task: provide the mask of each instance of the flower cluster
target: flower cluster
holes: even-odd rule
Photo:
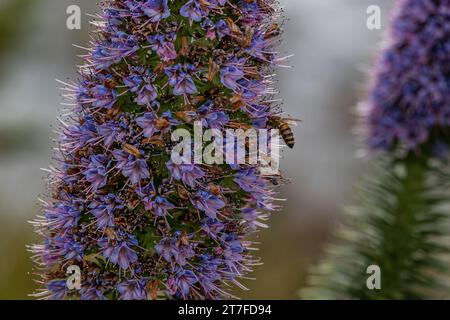
[[[43,199],[45,214],[33,223],[44,241],[30,248],[40,269],[44,287],[38,296],[53,299],[215,299],[232,297],[229,292],[233,284],[243,287],[239,282],[260,261],[251,255],[253,243],[247,237],[265,226],[269,212],[276,210],[274,185],[279,185],[279,176],[261,176],[259,165],[224,165],[176,164],[171,161],[171,133],[178,128],[193,130],[193,120],[200,120],[204,127],[222,130],[244,126],[270,129],[270,118],[280,114],[279,106],[275,105],[272,70],[282,60],[273,49],[281,35],[278,4],[275,0],[108,0],[103,2],[90,49],[80,70],[80,82],[66,85],[66,97],[74,100],[72,111],[61,123],[59,134],[59,152],[54,156],[57,163],[51,170],[48,198]],[[75,264],[82,269],[81,290],[71,290],[64,284],[67,279],[66,267]]]
[[[427,143],[436,143],[450,125],[450,0],[401,0],[397,15],[392,25],[386,47],[375,70],[374,81],[369,99],[362,107],[364,125],[367,132],[366,138],[368,146],[373,150],[388,150],[398,147],[408,150],[415,150]]]

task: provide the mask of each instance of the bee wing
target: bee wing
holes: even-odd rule
[[[300,122],[304,122],[302,120],[294,118],[285,118],[287,119],[283,119],[288,125],[293,126],[298,126],[299,121]]]

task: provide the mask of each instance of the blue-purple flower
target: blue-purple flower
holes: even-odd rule
[[[102,85],[96,85],[92,90],[92,94],[95,99],[93,103],[91,104],[95,107],[104,108],[110,109],[109,108],[113,107],[116,101],[116,95],[115,91],[108,88]]]
[[[188,236],[184,235],[180,232],[177,232],[173,238],[163,238],[155,247],[155,249],[161,257],[163,257],[168,263],[173,261],[180,266],[184,266],[189,262],[187,261],[195,256],[195,252],[191,245],[190,245]],[[184,242],[180,237],[185,237],[186,239]]]
[[[191,201],[194,207],[205,213],[209,218],[216,219],[218,214],[219,214],[221,209],[225,208],[225,203],[222,199],[207,192],[203,191],[199,191],[197,194],[192,197]]]
[[[204,17],[207,17],[209,13],[209,9],[206,5],[201,3],[203,1],[201,0],[189,0],[180,10],[180,14],[185,17],[189,18],[189,19],[194,21],[197,22],[201,21]]]
[[[199,166],[191,164],[179,164],[181,165],[176,164],[171,161],[167,162],[167,167],[175,179],[183,181],[184,183],[192,188],[194,188],[199,184],[199,180],[203,178],[205,174]]]
[[[143,130],[144,137],[149,138],[150,138],[156,133],[159,131],[156,124],[157,118],[156,114],[152,112],[153,113],[145,113],[143,116],[136,119],[136,122]]]
[[[96,190],[105,186],[107,182],[107,162],[106,158],[102,155],[94,155],[90,156],[89,160],[84,159],[87,164],[87,168],[83,173],[87,181],[91,183],[92,188]]]
[[[122,172],[124,176],[129,178],[130,179],[132,184],[136,184],[140,183],[141,180],[146,179],[150,177],[150,174],[146,161],[143,159],[136,158],[132,160],[127,162],[127,164],[123,166]]]
[[[122,300],[145,300],[147,295],[146,290],[146,282],[142,280],[128,280],[117,285],[117,289],[118,291],[121,295]]]
[[[238,87],[238,81],[244,78],[244,72],[240,69],[234,66],[228,66],[226,67],[221,69],[221,81],[224,86],[234,91],[236,91]]]
[[[90,203],[89,207],[92,213],[95,217],[98,228],[104,229],[108,227],[114,227],[115,224],[114,215],[115,210],[120,210],[124,208],[123,201],[119,199],[119,198],[112,194],[109,194],[105,196],[101,196],[96,200]]]
[[[182,269],[180,268],[175,271],[175,276],[169,279],[170,289],[172,294],[176,295],[179,293],[181,297],[186,298],[190,291],[193,285],[197,283],[198,280],[194,273],[190,270]]]
[[[131,235],[124,234],[120,235],[123,239],[111,239],[103,237],[98,240],[98,244],[102,251],[104,257],[108,259],[111,263],[116,264],[125,270],[130,268],[130,265],[137,261],[138,258],[135,251],[131,247],[138,245],[137,239]]]
[[[142,11],[149,17],[151,22],[158,22],[170,16],[170,12],[168,6],[168,0],[146,0],[141,6]]]
[[[174,44],[172,42],[166,41],[166,36],[162,34],[156,34],[158,35],[151,36],[147,38],[147,39],[151,45],[152,49],[152,50],[156,51],[161,60],[166,62],[168,61],[175,60],[177,57],[177,52],[176,52]]]
[[[175,66],[165,70],[166,75],[170,78],[168,83],[173,87],[173,95],[195,94],[198,92],[195,84],[190,74],[189,73],[194,71],[193,65],[181,65],[179,64]]]

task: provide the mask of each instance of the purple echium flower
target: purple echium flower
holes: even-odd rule
[[[68,230],[77,226],[83,209],[83,204],[78,201],[79,200],[69,198],[63,200],[59,203],[54,204],[50,204],[45,211],[45,216],[48,221],[49,228],[60,229]],[[62,195],[62,197],[66,198],[68,195]]]
[[[167,285],[169,293],[179,299],[181,298],[186,299],[190,292],[193,285],[197,283],[198,279],[194,273],[190,270],[180,268],[176,268],[173,272],[175,272],[173,276],[169,278]]]
[[[98,228],[104,229],[108,227],[114,227],[114,210],[120,210],[124,208],[123,201],[118,198],[113,194],[109,194],[105,196],[99,196],[99,198],[91,203],[89,206],[93,215],[95,216]]]
[[[202,221],[202,230],[209,236],[214,239],[218,238],[221,233],[225,227],[225,225],[221,222],[220,221],[215,219],[207,218]]]
[[[94,155],[90,156],[89,160],[85,159],[88,164],[86,169],[83,173],[87,181],[91,183],[91,185],[94,190],[99,189],[105,186],[107,182],[107,167],[106,158],[102,155]]]
[[[105,108],[109,109],[110,108],[115,104],[116,100],[116,94],[114,90],[109,89],[106,87],[102,85],[97,85],[91,90],[93,96],[95,100],[92,104],[94,107]]]
[[[147,210],[153,212],[154,215],[158,217],[164,217],[168,215],[170,210],[174,209],[176,207],[166,199],[165,198],[160,196],[156,196],[156,198],[147,202],[143,202]]]
[[[252,2],[242,1],[243,0],[239,1],[239,5],[242,9],[243,15],[243,23],[246,27],[247,26],[255,27],[263,21],[265,17],[263,13],[261,11],[258,4],[256,2]]]
[[[137,157],[133,155],[127,153],[121,150],[116,150],[112,152],[114,156],[117,161],[116,167],[121,170],[123,176],[129,178],[131,183],[135,185],[136,184],[140,184],[141,180],[149,178],[150,174],[146,160]]]
[[[399,3],[398,11],[393,20],[386,46],[379,59],[374,70],[370,94],[365,102],[361,105],[362,121],[364,125],[366,143],[371,150],[378,151],[390,150],[396,147],[410,151],[416,150],[425,144],[429,143],[432,138],[432,131],[441,128],[447,128],[450,124],[450,40],[449,36],[450,20],[450,0],[430,1],[422,1],[404,0]]]
[[[146,282],[142,280],[128,280],[117,285],[117,289],[121,295],[123,301],[124,300],[142,300],[146,299]]]
[[[51,299],[56,300],[62,300],[66,294],[68,290],[66,280],[55,280],[48,283],[47,286],[48,291],[51,293]]]
[[[183,16],[188,18],[196,22],[200,22],[203,18],[208,16],[209,12],[209,11],[208,7],[201,3],[203,1],[199,0],[189,0],[180,10],[180,14]]]
[[[119,141],[124,137],[125,133],[125,129],[127,129],[127,125],[123,123],[108,122],[103,124],[98,127],[98,134],[103,140],[105,147],[110,148],[113,144],[114,142]]]
[[[146,84],[139,90],[138,95],[136,101],[138,105],[148,105],[157,98],[157,94],[154,88],[151,84]]]
[[[270,212],[279,208],[274,204],[276,194],[271,182],[281,183],[277,178],[261,176],[261,164],[224,165],[186,164],[176,165],[171,159],[176,144],[171,138],[175,130],[183,129],[192,133],[196,120],[205,128],[220,132],[237,127],[273,129],[272,116],[279,116],[279,105],[273,97],[275,80],[271,71],[283,57],[277,57],[273,46],[280,41],[279,12],[276,0],[184,0],[178,3],[167,0],[105,0],[100,2],[102,10],[77,83],[66,84],[64,95],[73,106],[70,117],[61,120],[58,135],[57,165],[50,170],[48,197],[43,198],[44,214],[33,223],[42,241],[30,247],[41,272],[42,291],[36,297],[55,299],[93,300],[116,299],[217,299],[232,298],[230,283],[242,287],[240,283],[259,261],[253,255],[255,244],[248,238],[265,225]],[[66,267],[77,264],[83,271],[81,290],[66,290]],[[245,42],[238,34],[246,35]]]
[[[231,31],[227,23],[222,19],[221,19],[214,26],[217,33],[219,37],[219,39],[221,39],[226,36],[231,34]]]
[[[137,125],[143,129],[143,131],[144,137],[149,138],[153,137],[153,135],[159,131],[157,128],[157,116],[156,114],[152,112],[153,113],[146,113],[141,117],[137,118],[136,121]]]
[[[184,183],[192,188],[194,188],[199,184],[198,180],[202,179],[205,175],[202,169],[197,165],[183,164],[178,165],[173,163],[172,161],[167,162],[167,167],[175,179],[183,181]]]
[[[151,46],[153,50],[157,52],[158,56],[160,57],[162,61],[166,62],[177,59],[177,52],[176,52],[174,44],[172,42],[166,41],[166,36],[161,34],[160,34],[153,36],[149,36],[147,39]]]
[[[168,262],[172,262],[172,260],[180,266],[185,266],[188,262],[187,260],[192,258],[195,256],[195,252],[193,248],[189,242],[189,236],[185,235],[180,232],[176,232],[174,238],[163,238],[155,247],[155,249],[160,256],[164,258]]]
[[[80,299],[84,301],[89,300],[107,300],[103,293],[103,291],[101,287],[91,287],[87,288],[82,288],[81,293]]]
[[[170,16],[170,12],[168,6],[168,0],[146,0],[142,5],[142,11],[149,17],[151,22],[158,22]]]
[[[199,113],[202,115],[203,125],[212,129],[222,129],[225,125],[229,123],[230,119],[228,115],[223,111],[216,111],[212,110],[213,104],[210,100],[199,108]]]
[[[195,94],[198,92],[195,84],[190,74],[190,73],[194,71],[194,67],[191,65],[182,65],[178,64],[175,66],[169,68],[165,70],[166,75],[170,78],[168,83],[173,87],[173,94],[176,95],[191,94]]]
[[[134,236],[125,234],[120,234],[121,239],[111,239],[103,237],[98,240],[98,244],[102,251],[104,257],[108,259],[110,262],[119,266],[123,269],[129,269],[131,264],[137,261],[137,257],[136,252],[131,248],[139,243]]]
[[[95,47],[91,58],[96,67],[97,70],[102,70],[106,69],[112,65],[112,64],[117,63],[124,58],[128,57],[132,55],[139,49],[139,45],[137,41],[134,36],[119,31],[105,41],[100,43]]]
[[[238,81],[242,79],[244,76],[244,72],[238,68],[234,66],[227,66],[227,67],[221,69],[221,81],[224,86],[234,91],[236,91],[238,87]]]
[[[225,206],[225,202],[218,197],[210,194],[204,191],[200,191],[192,197],[191,201],[194,207],[205,213],[209,218],[216,219],[220,209],[223,209]]]
[[[97,127],[93,119],[88,116],[83,124],[76,125],[76,124],[69,125],[62,122],[62,131],[60,135],[61,140],[65,150],[69,153],[75,152],[90,143],[93,143],[97,141]]]
[[[124,176],[130,178],[132,184],[138,184],[141,180],[146,179],[150,177],[150,174],[148,169],[147,162],[143,159],[135,159],[131,161],[130,161],[123,167],[122,172]]]

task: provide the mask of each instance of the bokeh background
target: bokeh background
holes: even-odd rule
[[[286,36],[282,51],[296,54],[291,60],[294,69],[280,71],[280,88],[287,112],[293,117],[302,119],[302,123],[296,128],[297,144],[295,150],[284,150],[283,170],[292,178],[292,183],[283,188],[283,197],[287,199],[284,210],[273,216],[270,229],[261,232],[258,238],[264,265],[256,268],[254,276],[259,280],[246,282],[251,291],[237,293],[244,298],[257,299],[296,299],[298,290],[304,283],[308,266],[320,259],[324,243],[330,239],[330,234],[339,222],[341,206],[352,200],[352,186],[363,164],[356,156],[357,149],[353,130],[356,120],[354,112],[357,102],[363,95],[367,70],[375,57],[381,36],[386,26],[393,0],[281,0],[287,17]],[[76,55],[83,53],[71,44],[85,45],[89,38],[89,13],[96,13],[96,2],[91,0],[0,0],[0,299],[27,299],[34,288],[32,264],[25,247],[36,239],[28,221],[40,213],[37,198],[44,190],[44,172],[40,171],[51,163],[53,128],[61,109],[61,97],[55,79],[76,79],[76,65],[82,62]],[[67,7],[73,4],[79,5],[83,11],[81,31],[66,29]],[[382,30],[371,31],[366,28],[367,7],[374,4],[382,8]]]

